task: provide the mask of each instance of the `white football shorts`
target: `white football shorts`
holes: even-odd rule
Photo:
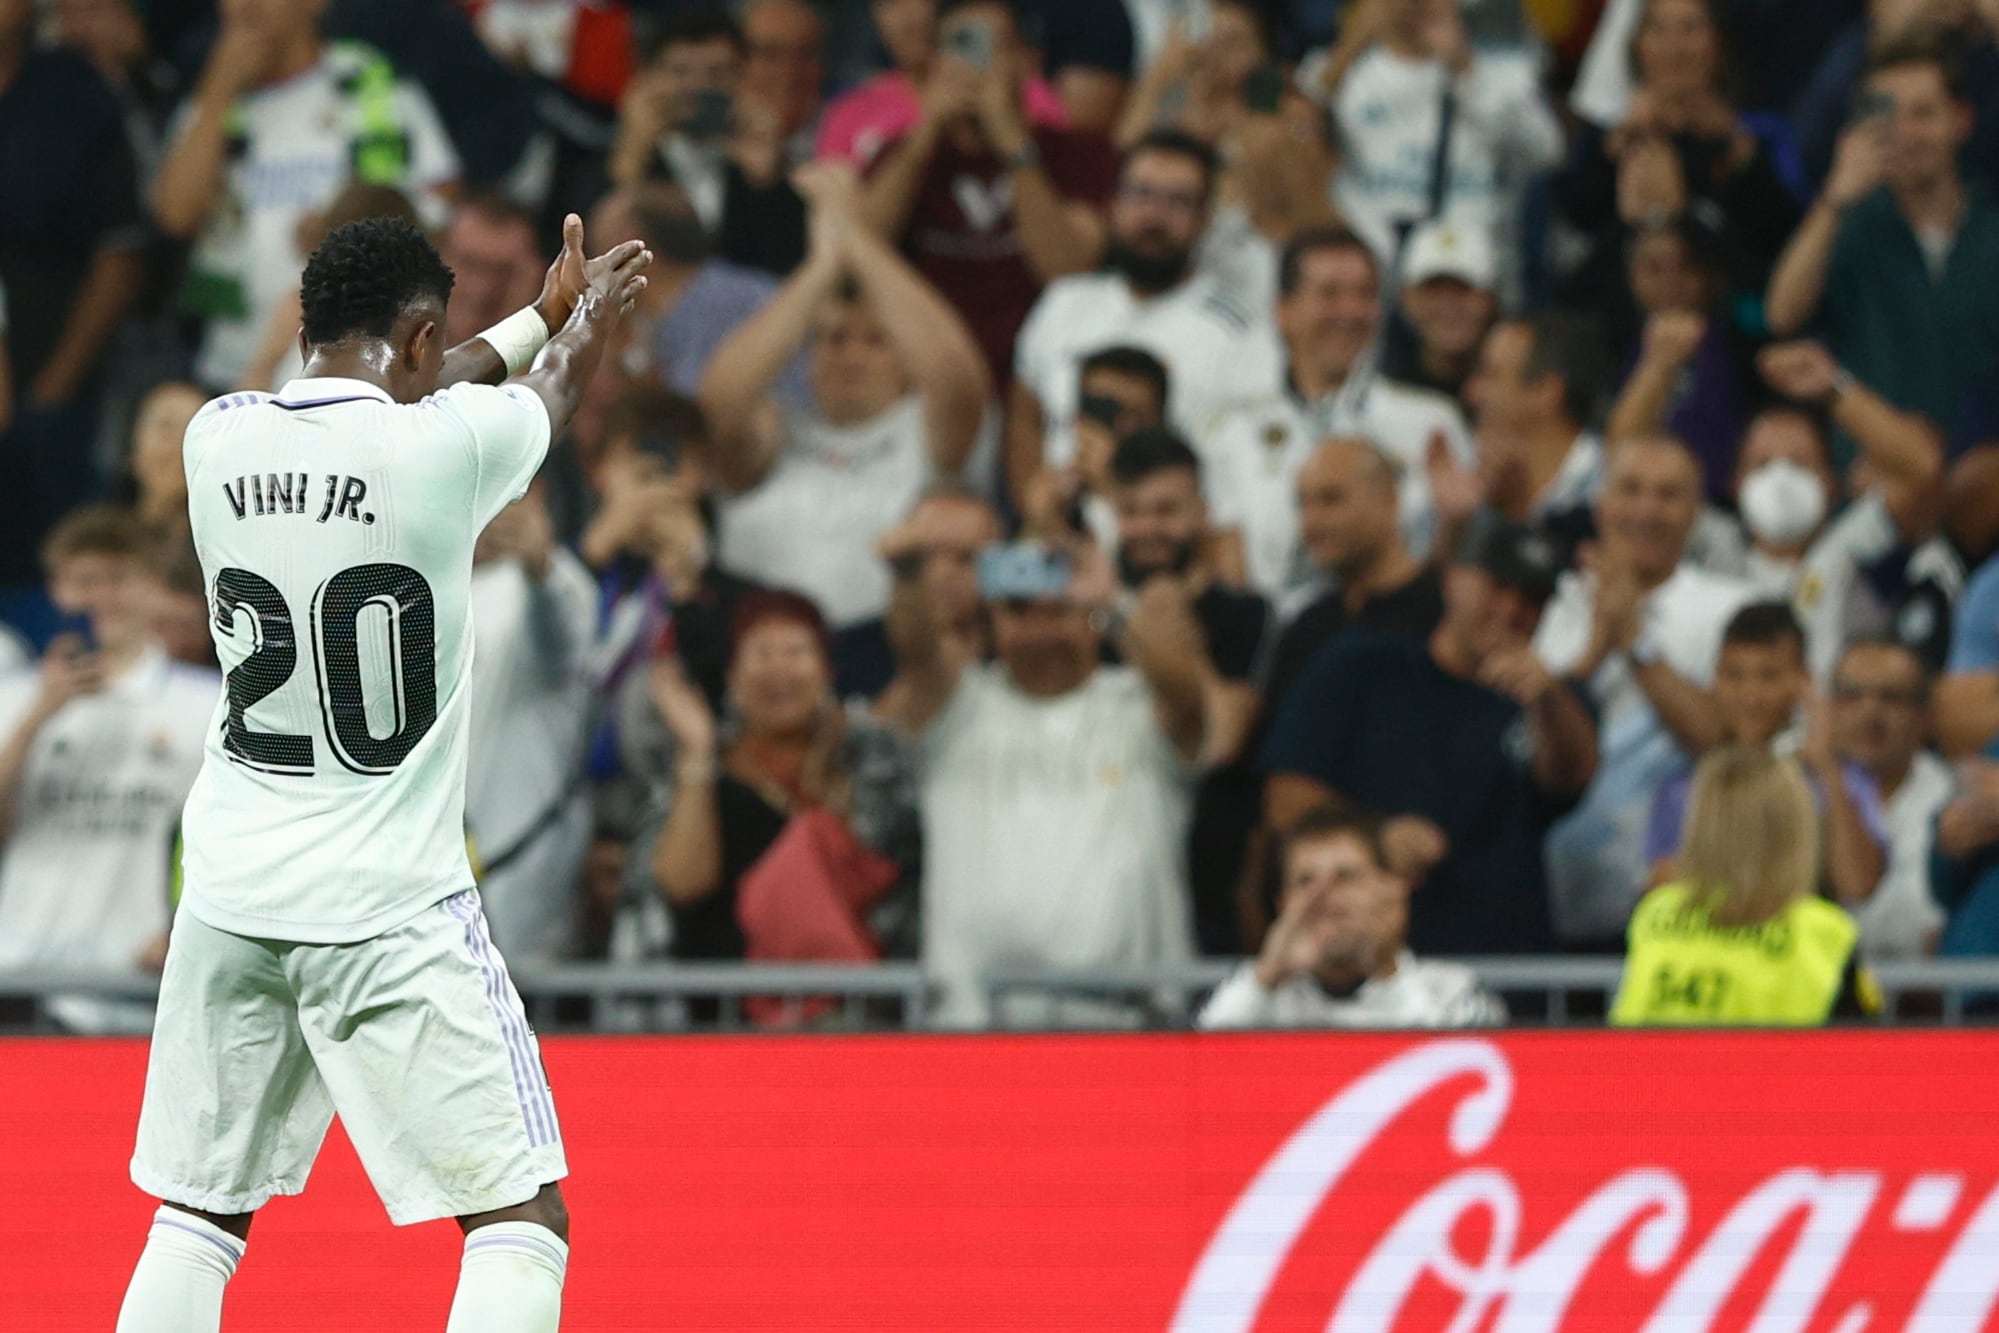
[[[131,1177],[140,1188],[166,1201],[225,1216],[256,1210],[274,1196],[300,1193],[336,1111],[393,1223],[402,1225],[517,1206],[568,1173],[559,1128],[535,1034],[488,931],[476,892],[467,889],[378,937],[357,943],[326,945],[253,939],[213,929],[183,910],[176,917],[163,977]]]

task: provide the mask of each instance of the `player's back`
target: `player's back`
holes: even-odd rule
[[[297,379],[278,395],[236,394],[208,403],[189,425],[184,450],[192,530],[208,587],[214,634],[227,686],[184,817],[186,905],[211,926],[253,936],[323,942],[366,939],[473,883],[463,840],[463,799],[472,643],[467,602],[474,541],[492,516],[524,491],[546,451],[550,424],[539,398],[519,387],[456,386],[410,406],[359,380]]]

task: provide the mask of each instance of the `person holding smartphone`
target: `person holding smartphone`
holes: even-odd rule
[[[805,252],[805,204],[789,182],[788,172],[796,163],[779,110],[744,86],[744,67],[750,51],[742,29],[724,10],[692,10],[667,20],[654,33],[619,104],[617,133],[607,164],[612,183],[627,187],[665,178],[683,189],[722,259],[782,276],[797,268]]]
[[[1104,211],[1117,167],[1115,154],[1102,135],[1045,124],[1033,116],[1026,98],[1031,67],[1011,6],[998,0],[944,0],[937,13],[938,51],[921,84],[923,112],[915,126],[879,153],[869,171],[863,206],[867,222],[901,249],[915,267],[970,322],[996,381],[1003,383],[1010,375],[1015,337],[1045,283],[1094,268],[1104,251]]]
[[[217,673],[172,663],[149,632],[151,539],[138,518],[120,508],[92,507],[76,510],[55,528],[43,549],[51,598],[66,619],[39,665],[0,675],[0,968],[156,969],[163,957],[170,910],[171,853],[182,804],[197,772],[221,687]],[[66,995],[49,1006],[57,1020],[77,1030],[145,1030],[150,1011]]]
[[[1843,135],[1826,187],[1780,257],[1769,284],[1765,313],[1770,334],[1785,339],[1812,327],[1840,364],[1900,409],[1922,412],[1952,437],[1971,424],[1973,400],[1999,358],[1999,322],[1992,318],[1992,293],[1999,289],[1999,212],[1984,191],[1965,179],[1958,159],[1974,123],[1957,62],[1941,43],[1920,34],[1879,48],[1871,57],[1862,92],[1874,106],[1893,107],[1856,124]]]

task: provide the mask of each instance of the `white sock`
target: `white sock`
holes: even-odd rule
[[[545,1227],[535,1223],[509,1222],[481,1226],[468,1234],[464,1249],[460,1280],[445,1333],[556,1333],[560,1319],[561,1295],[569,1250],[567,1244]]]
[[[115,1333],[219,1333],[224,1292],[242,1257],[247,1244],[202,1218],[164,1205],[158,1210],[126,1295]]]

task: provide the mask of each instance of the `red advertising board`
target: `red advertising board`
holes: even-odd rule
[[[1176,1333],[1603,1330],[1971,1333],[1999,1322],[1999,1034],[1549,1034],[1470,1038],[1278,1036],[551,1039],[546,1049],[575,1173],[567,1187],[576,1223],[565,1330],[1172,1330]],[[145,1056],[137,1043],[24,1040],[0,1042],[0,1329],[109,1330],[150,1206],[124,1179]],[[259,1220],[228,1306],[234,1330],[427,1330],[444,1326],[460,1242],[449,1224],[392,1230],[337,1133],[302,1199],[276,1201]]]

